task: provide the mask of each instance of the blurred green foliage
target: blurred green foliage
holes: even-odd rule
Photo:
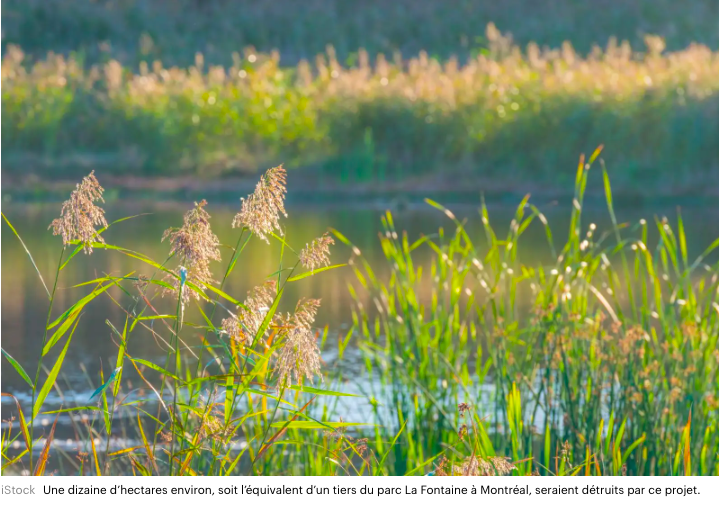
[[[668,50],[679,50],[696,41],[716,49],[719,44],[719,4],[714,0],[599,0],[504,0],[500,2],[471,0],[409,0],[349,2],[345,0],[277,0],[270,2],[239,0],[3,0],[3,51],[7,44],[16,44],[40,59],[47,51],[62,52],[79,51],[87,61],[102,62],[113,58],[135,68],[143,60],[161,59],[166,65],[187,67],[193,63],[195,52],[202,52],[209,63],[230,65],[231,52],[250,46],[261,52],[280,51],[284,65],[292,65],[302,58],[309,59],[333,44],[341,62],[346,65],[357,59],[357,49],[364,48],[372,55],[397,51],[411,56],[425,49],[440,60],[455,55],[462,59],[475,55],[487,46],[483,27],[493,21],[501,30],[510,32],[521,46],[535,41],[541,46],[557,47],[568,39],[580,53],[588,53],[594,43],[604,46],[612,35],[635,46],[640,45],[645,34],[658,34],[667,39]]]
[[[388,61],[381,53],[374,60],[362,49],[353,66],[342,66],[331,47],[311,63],[304,61],[293,67],[281,67],[279,53],[259,54],[250,49],[234,54],[232,67],[208,66],[199,53],[193,66],[184,68],[142,63],[137,73],[115,61],[86,67],[79,58],[54,55],[33,63],[18,47],[9,47],[2,64],[2,124],[3,168],[12,172],[37,165],[36,169],[58,171],[82,166],[110,171],[170,175],[198,172],[208,176],[229,171],[253,171],[276,161],[318,172],[322,180],[344,182],[394,180],[439,173],[453,180],[537,181],[547,185],[562,185],[578,154],[605,143],[620,190],[637,186],[665,191],[706,187],[719,166],[716,144],[719,140],[719,56],[706,47],[694,44],[678,52],[667,52],[662,38],[647,36],[642,52],[612,40],[605,49],[582,58],[567,42],[558,49],[542,49],[532,43],[523,51],[491,24],[486,28],[487,50],[463,65],[454,60],[438,61],[423,53],[413,59]]]

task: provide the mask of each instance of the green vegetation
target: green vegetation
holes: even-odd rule
[[[358,252],[352,262],[356,273],[354,330],[369,369],[380,382],[376,399],[394,403],[389,408],[375,407],[374,418],[392,430],[404,429],[396,447],[397,472],[411,471],[418,463],[439,454],[458,437],[455,410],[461,403],[470,404],[486,421],[482,430],[484,455],[502,454],[526,462],[517,465],[518,473],[557,473],[661,475],[684,473],[719,473],[719,262],[709,262],[719,246],[719,238],[697,258],[689,259],[681,213],[675,229],[664,219],[627,224],[616,221],[608,176],[604,173],[607,203],[614,227],[601,230],[582,219],[582,203],[591,165],[599,153],[598,149],[586,164],[582,159],[577,170],[574,199],[567,243],[559,247],[544,215],[525,198],[505,234],[492,225],[485,205],[479,210],[485,236],[470,236],[451,211],[428,200],[448,217],[451,227],[413,242],[395,229],[391,213],[384,218],[385,232],[380,238],[391,276],[383,279]],[[543,225],[555,261],[535,268],[519,262],[523,234],[530,225]],[[650,225],[655,226],[660,238],[654,247],[648,238]],[[430,263],[418,260],[418,252],[431,248]]]
[[[115,368],[134,369],[143,381],[143,392],[123,381],[122,370],[111,380],[98,374],[100,402],[75,402],[59,411],[73,415],[84,446],[79,460],[64,459],[67,473],[267,474],[567,474],[719,474],[719,263],[714,259],[719,238],[698,258],[689,258],[681,214],[674,228],[666,221],[623,223],[616,220],[608,176],[603,175],[612,228],[600,229],[582,218],[582,204],[591,166],[600,150],[577,168],[569,236],[561,246],[538,208],[523,200],[505,236],[492,224],[485,205],[479,210],[485,236],[472,236],[450,210],[428,201],[448,217],[451,227],[413,242],[396,230],[390,212],[384,217],[385,233],[380,238],[390,272],[373,272],[363,255],[337,230],[334,237],[353,248],[350,264],[358,279],[349,288],[356,302],[352,329],[334,343],[311,328],[314,304],[300,302],[295,313],[282,316],[277,309],[284,285],[327,270],[329,238],[327,234],[296,253],[279,230],[279,217],[284,211],[284,170],[270,169],[244,203],[234,222],[238,238],[235,246],[219,247],[202,202],[189,211],[181,228],[167,230],[171,253],[161,262],[103,240],[104,217],[94,203],[102,192],[92,175],[81,184],[52,226],[64,241],[54,282],[42,282],[50,300],[42,355],[34,378],[8,354],[3,355],[31,388],[33,404],[26,408],[18,401],[18,427],[5,428],[2,439],[3,471],[25,466],[41,475],[47,465],[55,426],[45,430],[46,445],[37,458],[26,450],[36,442],[37,418],[46,411],[42,404],[54,386],[84,309],[98,297],[111,297],[122,311],[106,322],[118,350]],[[122,253],[157,271],[151,278],[105,276],[83,283],[93,289],[55,318],[52,310],[59,279],[68,261],[81,261],[83,248],[100,253]],[[281,242],[278,269],[242,302],[222,290],[228,276],[241,269],[242,253],[252,236]],[[551,265],[528,266],[518,261],[523,234],[530,225],[543,225],[554,259]],[[138,339],[156,343],[166,358],[163,366],[133,355]],[[341,363],[319,381],[318,342],[338,353]],[[213,284],[206,265],[218,260],[221,247],[231,251],[223,279]],[[344,423],[339,418],[337,404],[350,400],[362,420]],[[138,445],[110,450],[111,438],[136,438]],[[658,243],[649,240],[649,225],[656,227]],[[362,373],[349,353],[360,353]],[[24,443],[24,452],[11,449],[13,441]],[[191,308],[199,318],[193,322],[188,317]]]
[[[487,50],[464,64],[452,60],[440,63],[423,53],[408,61],[377,57],[372,65],[369,54],[361,51],[354,66],[342,66],[332,51],[318,57],[313,65],[301,61],[296,67],[280,67],[279,54],[263,55],[249,50],[229,68],[206,66],[198,54],[195,67],[167,68],[160,63],[142,65],[136,74],[116,61],[88,67],[78,58],[54,56],[32,63],[15,47],[9,47],[2,64],[2,123],[3,169],[11,171],[50,171],[54,174],[89,163],[104,171],[170,175],[189,173],[211,175],[229,171],[252,171],[278,161],[314,174],[320,184],[386,181],[400,183],[426,176],[449,188],[488,187],[522,181],[545,187],[563,187],[571,180],[561,172],[570,170],[576,156],[603,143],[611,153],[616,190],[650,192],[698,192],[711,186],[718,167],[719,55],[695,44],[684,50],[666,53],[662,38],[646,37],[646,51],[638,53],[625,44],[610,43],[606,49],[582,58],[567,44],[556,50],[542,50],[532,43],[523,52],[491,24],[487,29]]]

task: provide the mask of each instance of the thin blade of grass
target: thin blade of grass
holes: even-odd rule
[[[325,271],[341,267],[346,266],[346,264],[336,264],[338,265],[333,265],[320,268],[299,274],[289,278],[286,282],[292,282],[300,280],[310,276],[312,276]]]
[[[20,403],[15,396],[9,393],[4,393],[3,391],[2,396],[9,397],[15,401],[18,412],[19,421],[20,421],[21,430],[28,452],[31,448],[31,441],[29,433],[22,409]]]
[[[47,438],[44,446],[35,468],[34,476],[42,476],[44,473],[47,465],[47,461],[49,457],[49,451],[53,441],[56,427],[59,417],[59,415],[57,415],[53,424],[50,432]]]
[[[4,214],[5,213],[0,213],[2,217],[18,239],[23,247],[40,279],[43,286],[47,294],[49,301],[52,297],[52,296],[32,256],[29,250],[21,238],[19,234]]]

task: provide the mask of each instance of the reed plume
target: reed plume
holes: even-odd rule
[[[269,280],[262,285],[254,287],[248,294],[243,307],[239,308],[237,315],[227,318],[222,321],[222,326],[225,331],[237,344],[241,344],[247,346],[251,345],[259,331],[266,314],[273,302],[276,295],[276,281]],[[268,326],[263,336],[266,336],[269,330]]]
[[[306,245],[299,255],[300,262],[302,266],[308,269],[313,270],[319,267],[325,266],[329,266],[330,262],[330,251],[329,246],[334,244],[333,238],[327,233],[318,238],[316,238]]]
[[[316,376],[322,379],[320,360],[320,353],[315,334],[312,328],[317,311],[320,305],[320,301],[316,299],[303,299],[298,302],[295,313],[284,318],[282,328],[285,341],[280,351],[275,368],[278,377],[277,384],[280,388],[292,384],[292,380],[301,385],[305,378],[312,380]]]
[[[448,466],[447,459],[441,459],[435,471],[435,476],[501,476],[510,474],[516,467],[508,458],[500,457],[488,457],[485,459],[472,455],[464,460],[461,464]]]
[[[183,305],[189,301],[190,297],[199,299],[200,295],[197,291],[185,289],[185,281],[195,281],[194,283],[199,290],[204,291],[202,283],[209,284],[215,282],[209,269],[210,261],[220,261],[219,240],[211,230],[209,221],[210,216],[203,208],[208,204],[204,199],[200,202],[195,202],[195,207],[185,213],[182,227],[176,228],[169,228],[163,233],[162,241],[169,240],[171,245],[170,253],[179,257],[180,265],[187,270],[181,274],[177,272],[167,276],[165,280],[172,285],[172,289],[165,289],[163,293],[173,293],[179,288],[182,292],[182,301]]]
[[[60,218],[54,219],[48,229],[53,229],[53,235],[61,235],[64,246],[76,240],[82,244],[84,253],[91,254],[93,250],[92,244],[106,242],[94,227],[98,226],[107,227],[108,225],[104,215],[104,210],[95,205],[96,200],[104,203],[102,196],[104,191],[92,171],[89,175],[85,177],[72,193],[69,199],[63,203]]]
[[[240,212],[235,215],[232,224],[233,228],[246,228],[269,244],[268,235],[275,230],[282,236],[283,232],[279,224],[280,215],[287,216],[284,206],[284,199],[286,192],[286,172],[281,166],[270,169],[261,177],[253,193],[242,199],[242,206]]]

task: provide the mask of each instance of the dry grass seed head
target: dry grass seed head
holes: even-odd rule
[[[211,260],[220,261],[219,240],[211,230],[209,222],[210,216],[203,208],[208,204],[204,199],[200,202],[195,202],[195,207],[185,213],[182,228],[168,228],[163,235],[162,241],[169,238],[171,245],[171,252],[179,257],[182,264],[189,268],[199,263],[207,263]]]
[[[292,384],[293,379],[297,384],[302,384],[305,378],[312,380],[316,375],[322,380],[320,354],[315,334],[312,328],[316,314],[320,304],[320,300],[312,299],[305,299],[298,302],[294,315],[288,315],[284,318],[282,330],[285,341],[280,351],[276,366],[276,370],[278,377],[278,387],[284,387]]]
[[[272,305],[276,296],[276,281],[270,280],[262,285],[254,287],[248,294],[243,307],[239,308],[237,316],[233,316],[222,321],[222,327],[236,343],[248,346],[253,342],[257,333],[258,333],[267,312]],[[268,325],[265,335],[270,331]]]
[[[330,251],[329,246],[334,244],[333,238],[326,233],[322,237],[316,238],[306,245],[299,255],[300,262],[302,266],[308,269],[313,270],[320,267],[330,265]]]
[[[510,459],[502,457],[488,457],[484,459],[474,456],[469,456],[461,465],[452,467],[454,474],[460,476],[502,476],[510,474],[516,468]]]
[[[242,199],[241,211],[235,215],[232,224],[233,228],[246,228],[269,244],[269,240],[267,236],[276,230],[282,236],[282,230],[279,224],[280,215],[287,216],[284,206],[284,199],[286,192],[286,172],[281,166],[267,170],[260,179],[253,193]]]
[[[203,208],[208,204],[204,199],[200,202],[195,202],[195,207],[185,213],[182,228],[169,228],[163,233],[162,241],[169,240],[171,245],[171,253],[178,257],[181,265],[187,269],[187,279],[195,282],[201,290],[203,282],[207,284],[215,282],[209,269],[210,261],[220,261],[219,240],[211,230],[209,221],[210,216]],[[164,290],[163,294],[174,294],[181,286],[180,274],[176,271],[174,275],[169,275],[164,279],[174,288]],[[191,296],[199,300],[200,296],[197,292],[187,289],[182,289],[182,300],[183,304],[187,303]]]
[[[93,250],[92,243],[104,243],[104,240],[95,229],[96,226],[108,227],[104,214],[104,210],[95,205],[96,200],[104,203],[102,196],[104,191],[94,175],[94,170],[78,184],[68,200],[63,203],[60,218],[54,219],[48,229],[53,228],[53,235],[62,235],[63,246],[76,239],[82,244],[84,253],[90,254]]]
[[[229,441],[233,435],[232,431],[232,427],[226,427],[222,420],[211,414],[204,417],[199,433],[200,439],[209,438],[218,442],[225,443]]]

